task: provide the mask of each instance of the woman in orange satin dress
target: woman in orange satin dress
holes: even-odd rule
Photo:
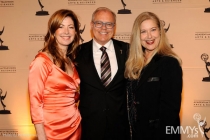
[[[65,9],[62,9],[55,12],[50,18],[48,22],[48,30],[44,40],[45,40],[43,49],[37,54],[35,58],[30,65],[29,80],[30,110],[32,121],[35,127],[37,135],[39,140],[80,140],[81,134],[81,124],[80,126],[81,118],[80,113],[76,104],[78,100],[80,79],[74,65],[74,60],[76,56],[76,48],[79,44],[80,39],[79,26],[79,22],[77,17],[73,11]]]

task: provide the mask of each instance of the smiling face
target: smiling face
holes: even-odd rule
[[[113,28],[109,29],[108,30],[104,24],[103,25],[103,26],[99,28],[94,26],[94,23],[93,22],[100,21],[106,23],[104,22],[109,22],[114,24],[115,22],[114,17],[111,12],[107,11],[100,11],[98,12],[97,12],[94,18],[94,19],[91,23],[91,27],[94,37],[94,38],[98,44],[99,43],[100,45],[104,45],[105,44],[113,37],[115,29],[115,25]]]
[[[155,21],[151,19],[150,19],[143,21],[140,26],[140,36],[141,44],[145,49],[145,55],[149,55],[153,54],[154,50],[158,47],[160,40],[160,30],[157,25]]]
[[[56,41],[60,49],[61,48],[67,48],[69,44],[71,44],[74,39],[76,33],[73,20],[69,17],[66,17],[62,22],[59,28],[56,30],[54,36],[55,34]]]

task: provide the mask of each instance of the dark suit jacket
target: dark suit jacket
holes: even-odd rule
[[[129,44],[124,42],[115,40],[113,39],[114,48],[115,48],[116,55],[118,66],[118,70],[116,74],[106,89],[101,82],[94,64],[93,55],[93,42],[92,40],[88,42],[81,45],[78,55],[76,59],[77,65],[76,67],[78,71],[81,80],[80,89],[80,99],[79,108],[81,113],[82,119],[82,140],[104,140],[106,134],[107,139],[112,140],[127,140],[126,136],[128,128],[128,119],[126,107],[126,97],[125,86],[126,82],[124,78],[124,72],[127,55],[128,46]]]
[[[131,115],[131,121],[133,125],[133,140],[137,140],[141,139],[146,140],[180,140],[180,135],[176,133],[175,135],[173,130],[178,131],[180,123],[179,115],[181,103],[182,81],[182,70],[177,60],[174,58],[166,56],[155,55],[149,64],[145,68],[142,72],[141,77],[137,85],[137,81],[132,81],[128,82],[127,86],[127,90],[129,95],[129,101],[131,101],[131,95],[134,95],[133,102],[134,108],[132,108],[132,104],[129,104],[129,109],[131,109],[129,113]],[[136,121],[132,121],[136,118]]]

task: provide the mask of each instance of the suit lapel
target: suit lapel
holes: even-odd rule
[[[110,84],[106,87],[108,88],[113,86],[111,85],[115,82],[113,81],[116,81],[120,72],[123,72],[124,74],[124,64],[125,66],[124,62],[125,64],[124,59],[125,59],[123,54],[127,52],[122,52],[125,50],[123,50],[121,45],[119,45],[113,38],[113,43],[116,56],[117,63],[118,67],[118,69]]]
[[[87,70],[88,71],[84,71],[90,75],[89,78],[91,79],[89,79],[90,81],[89,82],[98,87],[99,87],[98,84],[102,87],[104,87],[99,76],[94,63],[93,54],[93,40],[91,40],[86,48],[85,52],[84,50],[85,53],[83,54],[85,63]]]
[[[88,70],[84,72],[84,76],[87,72],[89,76],[88,77],[89,79],[84,78],[86,82],[88,79],[89,83],[95,84],[93,86],[101,87],[105,88],[102,83],[100,78],[98,74],[94,63],[93,54],[93,40],[90,40],[86,46],[85,45],[85,50],[82,55],[85,66],[83,69],[87,69]],[[119,78],[118,76],[123,73],[124,73],[124,71],[126,51],[121,48],[123,47],[116,42],[118,41],[113,40],[113,43],[116,56],[117,61],[118,69],[115,75],[110,84],[106,87],[107,89],[111,88],[114,82]]]
[[[152,72],[159,66],[160,58],[162,56],[158,55],[155,55],[151,61],[148,65],[149,66],[146,66],[142,74],[141,75],[138,86],[136,89],[137,90],[143,83],[147,82],[148,78],[150,77]]]
[[[113,79],[114,80],[116,76],[117,78],[117,74],[121,71],[122,71],[123,67],[123,60],[124,56],[123,58],[124,55],[122,55],[122,51],[123,51],[121,47],[122,46],[120,46],[113,40],[114,47],[116,56],[117,63],[118,65],[118,69],[116,74]]]

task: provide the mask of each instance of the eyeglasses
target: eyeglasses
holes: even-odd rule
[[[95,27],[100,28],[101,28],[104,24],[107,29],[111,29],[116,25],[114,23],[108,22],[97,21],[93,22]]]

